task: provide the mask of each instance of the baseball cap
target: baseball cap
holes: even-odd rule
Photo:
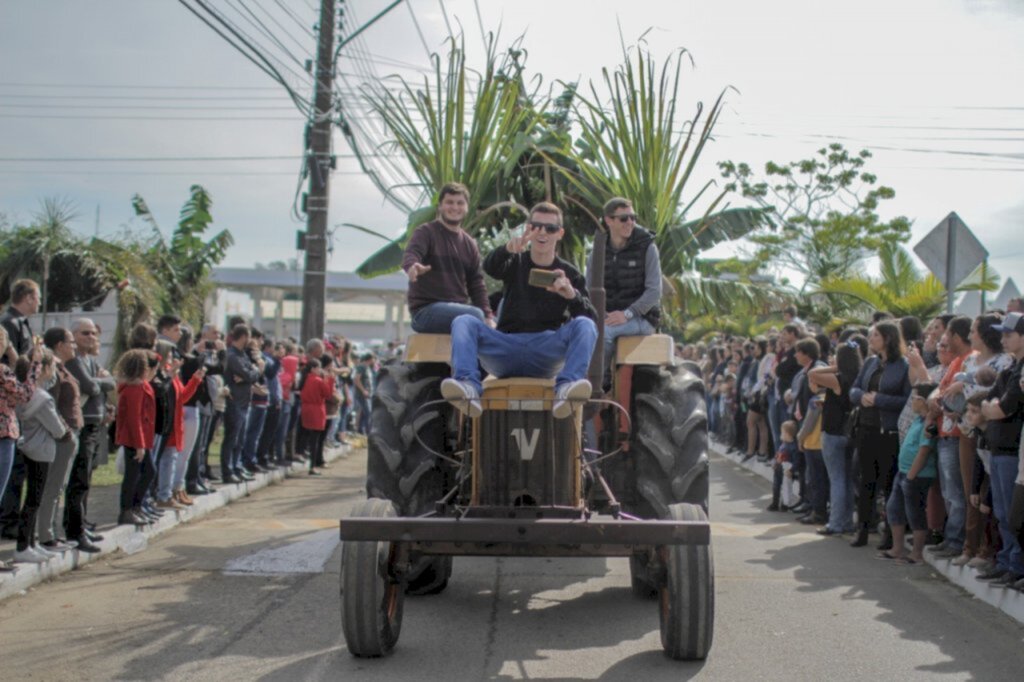
[[[1001,324],[993,325],[992,329],[1005,333],[1010,332],[1015,332],[1024,335],[1024,314],[1020,313],[1009,313],[1003,320]]]

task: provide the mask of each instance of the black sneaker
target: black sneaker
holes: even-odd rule
[[[1008,570],[997,567],[989,571],[979,573],[976,577],[977,580],[982,581],[992,581],[1000,579],[1009,574]]]

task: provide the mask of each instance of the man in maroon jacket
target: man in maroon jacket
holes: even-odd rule
[[[470,199],[468,189],[460,183],[447,183],[440,191],[438,203],[438,219],[420,226],[414,232],[406,248],[402,266],[410,281],[407,298],[410,313],[412,329],[419,333],[449,334],[452,320],[461,315],[470,314],[494,327],[495,321],[488,302],[478,247],[474,239],[462,229],[461,224],[467,213]]]

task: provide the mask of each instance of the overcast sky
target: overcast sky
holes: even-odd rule
[[[543,75],[545,84],[594,78],[620,61],[619,30],[629,43],[643,34],[659,60],[683,46],[696,62],[683,83],[686,112],[733,86],[714,143],[705,149],[698,188],[716,174],[714,163],[727,159],[759,164],[803,158],[832,139],[874,152],[870,167],[898,196],[882,208],[885,216],[904,214],[914,221],[913,245],[950,211],[955,209],[988,248],[997,271],[1024,284],[1024,90],[1024,4],[1015,0],[947,0],[831,2],[520,0],[413,0],[396,8],[342,53],[340,87],[350,103],[360,82],[393,74],[421,78],[428,52],[442,49],[448,26],[464,31],[471,62],[480,63],[483,31],[500,30],[505,43],[524,33],[528,72]],[[165,231],[171,231],[191,183],[201,183],[213,193],[215,222],[237,236],[225,264],[237,266],[295,257],[294,233],[304,226],[291,217],[304,120],[278,86],[174,0],[49,0],[42,2],[3,0],[0,5],[0,207],[13,220],[27,223],[43,197],[64,196],[78,207],[77,231],[109,234],[132,222],[130,199],[135,192],[144,196]],[[306,95],[310,88],[297,63],[314,53],[315,0],[207,0],[296,72],[288,77]],[[397,236],[405,220],[358,171],[344,140],[336,136],[339,172],[332,177],[330,224],[353,222]],[[331,270],[351,270],[383,243],[343,227],[336,232]],[[363,23],[389,3],[384,0],[349,0],[347,26]],[[283,45],[275,45],[246,18],[257,16]],[[354,121],[374,138],[373,122],[356,107]]]

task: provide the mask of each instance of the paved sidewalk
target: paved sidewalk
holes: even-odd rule
[[[130,525],[117,525],[115,521],[119,513],[119,485],[94,487],[89,494],[90,517],[98,523],[97,531],[105,538],[97,544],[102,552],[90,554],[73,549],[40,564],[17,563],[15,572],[0,572],[0,601],[19,594],[23,594],[32,587],[94,561],[106,558],[116,552],[134,554],[145,550],[149,539],[190,521],[201,519],[214,511],[267,486],[283,482],[288,478],[308,475],[308,464],[295,463],[288,469],[276,469],[267,473],[256,474],[255,480],[239,484],[214,484],[217,490],[211,494],[193,497],[195,504],[180,511],[169,510],[157,522],[140,528]],[[344,457],[363,456],[365,449],[354,449],[349,452],[339,449],[327,449],[324,454],[326,462],[331,462]],[[15,547],[15,541],[5,540],[0,543],[0,559],[12,560]]]
[[[1024,594],[1014,590],[992,587],[986,582],[976,580],[976,570],[966,567],[959,567],[952,564],[952,559],[936,558],[931,552],[925,551],[925,559],[938,574],[962,588],[973,596],[1002,611],[1024,625]],[[751,472],[768,480],[772,481],[772,469],[770,465],[758,462],[756,458],[743,462],[741,453],[728,454],[724,446],[712,440],[711,447],[717,453]]]

